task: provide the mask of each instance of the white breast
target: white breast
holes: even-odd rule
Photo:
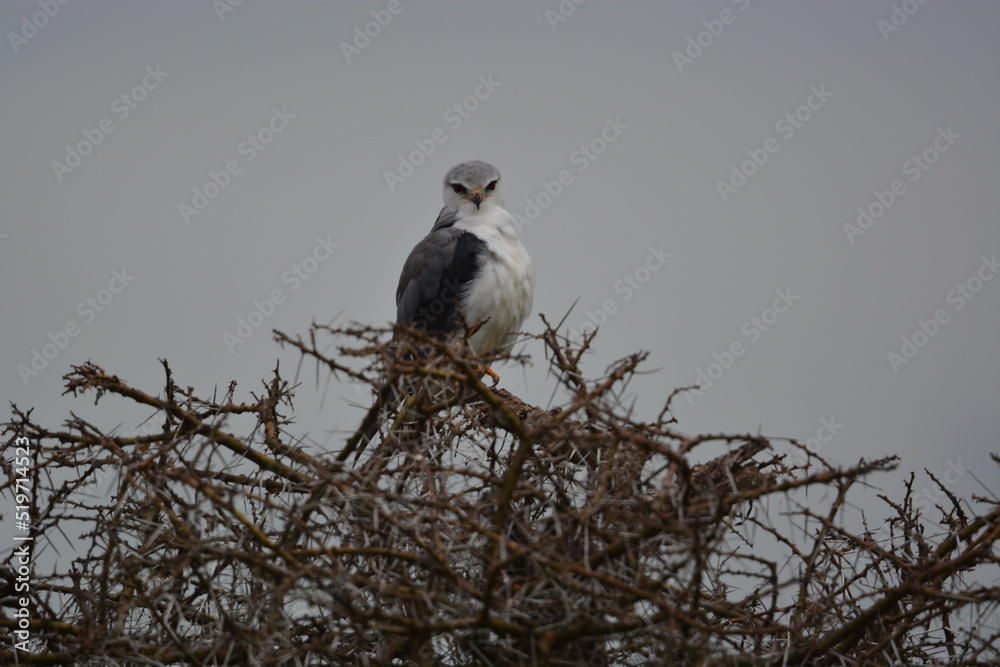
[[[475,349],[495,348],[513,342],[512,334],[518,331],[531,312],[534,286],[534,263],[517,236],[514,220],[507,210],[494,206],[458,221],[454,227],[471,231],[486,243],[487,254],[475,279],[469,283],[462,301],[463,316],[470,324],[481,318],[490,320],[469,340]]]

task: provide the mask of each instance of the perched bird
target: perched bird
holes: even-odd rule
[[[441,338],[447,338],[463,330],[463,324],[482,324],[469,338],[469,345],[477,352],[508,349],[532,307],[534,283],[534,263],[518,238],[515,219],[504,207],[501,177],[497,168],[481,160],[460,163],[446,173],[443,185],[444,206],[429,234],[414,247],[404,264],[396,293],[397,323],[408,323]],[[378,429],[377,421],[368,431],[358,453]],[[497,376],[487,367],[485,371],[496,380]]]

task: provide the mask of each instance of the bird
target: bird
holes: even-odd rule
[[[480,160],[462,162],[448,170],[443,181],[443,206],[431,230],[412,250],[403,265],[396,292],[396,323],[413,326],[439,339],[453,339],[469,325],[481,325],[468,338],[469,347],[476,353],[509,350],[517,333],[530,313],[533,305],[535,274],[534,262],[519,239],[517,222],[512,214],[506,210],[501,175],[495,166]],[[368,429],[358,448],[357,457],[380,427],[377,419]],[[497,381],[498,377],[487,365],[483,370]],[[387,400],[394,401],[397,393],[391,391]]]

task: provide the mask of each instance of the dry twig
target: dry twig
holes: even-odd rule
[[[977,515],[947,488],[940,534],[929,535],[907,489],[886,532],[854,534],[838,522],[854,485],[869,474],[894,468],[894,458],[838,469],[824,463],[804,474],[789,469],[764,437],[727,435],[689,437],[673,430],[665,409],[653,423],[638,422],[615,398],[645,357],[636,354],[615,364],[603,378],[587,382],[579,366],[584,352],[549,329],[540,337],[569,401],[547,411],[479,382],[476,359],[413,331],[398,334],[424,351],[421,359],[396,353],[378,330],[313,327],[307,339],[276,336],[337,376],[371,384],[385,400],[387,383],[403,388],[404,408],[389,418],[389,435],[355,468],[346,463],[366,426],[386,414],[378,404],[338,452],[316,452],[289,431],[293,393],[278,371],[248,403],[202,398],[175,385],[169,367],[163,395],[147,394],[88,362],[66,376],[67,391],[102,398],[109,393],[157,411],[161,432],[124,438],[73,417],[63,430],[48,430],[15,406],[7,447],[22,435],[34,443],[34,551],[40,555],[67,529],[82,533],[81,546],[48,574],[35,571],[31,583],[30,651],[15,651],[13,572],[3,565],[0,650],[2,663],[69,665],[90,659],[105,664],[637,665],[642,664],[975,664],[998,660],[996,614],[1000,592],[969,575],[996,562],[1000,504],[986,500]],[[795,504],[806,488],[831,491],[823,509]],[[728,453],[697,465],[693,456],[708,442],[728,444]],[[233,415],[252,415],[257,427],[241,436],[228,426]],[[781,557],[768,558],[755,547],[767,540]],[[9,478],[0,491],[13,494],[13,472],[5,461]]]

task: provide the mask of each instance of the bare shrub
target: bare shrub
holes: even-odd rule
[[[596,380],[585,380],[580,365],[591,338],[572,345],[550,327],[541,336],[553,374],[572,398],[547,411],[480,382],[480,360],[408,330],[386,344],[383,330],[313,327],[306,337],[275,336],[336,377],[370,385],[381,397],[354,434],[331,453],[303,443],[291,428],[293,387],[276,371],[257,394],[206,397],[176,384],[166,361],[163,392],[147,393],[87,362],[65,376],[67,391],[99,400],[113,394],[154,415],[152,432],[125,438],[73,416],[60,431],[44,427],[16,406],[5,431],[7,449],[25,436],[37,453],[30,469],[33,550],[36,561],[80,532],[76,553],[59,555],[51,573],[34,572],[30,580],[30,638],[17,651],[16,577],[9,551],[3,562],[0,657],[5,664],[368,664],[372,665],[983,664],[999,659],[995,570],[1000,507],[996,499],[978,498],[978,512],[942,485],[947,502],[932,523],[916,507],[911,482],[889,506],[894,516],[884,527],[851,532],[842,520],[853,490],[873,473],[894,468],[892,457],[840,468],[812,454],[807,469],[794,469],[767,438],[744,435],[683,435],[669,417],[669,398],[655,420],[638,422],[621,397],[645,356],[629,355]],[[364,430],[379,419],[386,435],[354,464]],[[693,461],[712,442],[727,452],[699,465]],[[13,497],[15,473],[6,455],[5,499]]]

